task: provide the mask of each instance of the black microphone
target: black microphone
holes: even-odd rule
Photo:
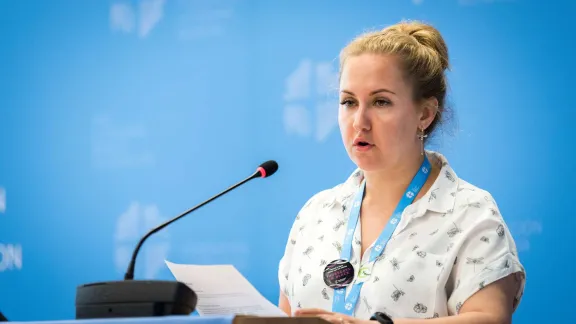
[[[134,251],[123,281],[114,281],[91,283],[78,286],[76,293],[76,319],[88,319],[122,317],[141,317],[175,315],[187,315],[193,312],[197,304],[197,296],[195,292],[183,283],[176,281],[150,280],[133,280],[137,255],[142,245],[150,236],[192,212],[221,196],[253,179],[260,177],[265,178],[274,174],[278,169],[278,163],[272,160],[261,164],[252,175],[196,206],[152,229],[141,238]]]
[[[275,161],[271,160],[266,162],[265,162],[259,166],[254,174],[240,182],[234,185],[194,207],[156,227],[151,230],[141,238],[134,251],[127,271],[124,278],[126,280],[130,280],[134,278],[134,275],[136,259],[138,253],[145,240],[155,233],[161,230],[170,224],[176,221],[201,207],[232,190],[253,179],[260,177],[264,178],[273,175],[278,169],[278,165]]]

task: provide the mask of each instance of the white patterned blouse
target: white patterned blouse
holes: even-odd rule
[[[448,316],[458,313],[463,303],[476,292],[492,282],[514,273],[521,284],[516,296],[515,308],[523,295],[525,280],[525,271],[519,260],[514,240],[492,196],[486,191],[472,185],[457,177],[444,156],[435,152],[427,151],[431,163],[437,163],[441,169],[439,176],[425,195],[406,208],[394,233],[372,270],[370,279],[364,283],[354,313],[357,318],[368,319],[376,311],[385,312],[394,318],[428,318]],[[297,216],[290,231],[284,254],[280,262],[278,275],[281,290],[289,300],[293,312],[299,308],[319,308],[331,311],[334,291],[323,282],[323,271],[327,263],[339,259],[346,228],[351,203],[363,179],[362,170],[356,170],[345,182],[315,195],[306,203]],[[368,261],[372,246],[367,249],[362,260],[357,260],[360,253],[360,224],[355,229],[351,261],[356,274],[360,266]]]

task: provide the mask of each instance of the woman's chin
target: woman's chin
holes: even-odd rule
[[[357,167],[364,171],[368,172],[376,170],[381,169],[381,164],[382,164],[380,160],[374,157],[370,157],[365,155],[361,156],[354,156],[353,160]]]

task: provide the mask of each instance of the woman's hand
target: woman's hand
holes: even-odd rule
[[[319,317],[333,324],[373,324],[378,322],[366,320],[362,320],[346,315],[339,313],[330,312],[322,309],[312,308],[310,309],[299,309],[295,311],[294,316],[299,317],[309,317],[314,316]]]

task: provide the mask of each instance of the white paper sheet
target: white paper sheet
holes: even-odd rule
[[[185,284],[195,291],[198,297],[198,303],[196,309],[200,315],[244,315],[285,317],[287,315],[275,305],[270,302],[258,292],[256,288],[232,265],[197,265],[177,264],[167,261],[165,261],[176,280]]]

